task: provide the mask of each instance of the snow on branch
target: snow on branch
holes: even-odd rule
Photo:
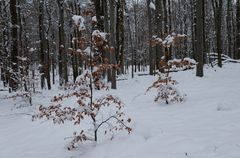
[[[156,7],[154,3],[152,2],[150,2],[149,6],[151,9],[156,10]]]
[[[74,22],[74,23],[78,28],[79,31],[82,31],[86,29],[85,24],[84,25],[85,20],[82,16],[78,15],[73,15],[72,18]]]

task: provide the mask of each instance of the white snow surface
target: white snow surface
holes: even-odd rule
[[[9,93],[0,90],[0,158],[106,158],[240,158],[240,103],[239,98],[240,86],[240,64],[234,64],[230,63],[225,65],[222,69],[205,67],[204,71],[205,75],[202,79],[195,76],[195,70],[184,71],[170,74],[180,83],[177,86],[180,92],[187,94],[186,102],[168,105],[153,101],[156,91],[151,91],[145,94],[146,90],[158,76],[137,76],[133,79],[129,76],[127,80],[118,81],[118,89],[105,92],[116,95],[124,101],[125,105],[124,111],[127,115],[131,116],[133,132],[129,135],[124,132],[116,134],[113,140],[102,137],[96,145],[86,142],[73,151],[68,151],[66,147],[71,139],[67,139],[76,130],[80,131],[79,126],[75,126],[70,123],[66,123],[63,125],[53,125],[51,121],[43,120],[32,122],[30,116],[21,113],[31,113],[36,112],[37,105],[41,104],[48,105],[52,96],[62,92],[56,88],[51,91],[44,91],[33,98],[33,107],[15,108],[20,102],[2,98]],[[70,100],[69,104],[74,103],[74,100]]]

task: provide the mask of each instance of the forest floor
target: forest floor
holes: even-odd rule
[[[158,76],[137,76],[133,79],[127,76],[127,80],[118,81],[118,89],[107,92],[116,95],[124,101],[125,105],[124,111],[127,115],[131,116],[133,132],[129,135],[124,132],[117,134],[113,140],[103,138],[95,145],[88,143],[83,144],[73,151],[68,151],[66,147],[70,140],[65,138],[73,135],[71,134],[79,128],[71,123],[66,123],[62,125],[55,125],[50,121],[43,120],[31,122],[31,116],[22,114],[36,112],[39,104],[48,105],[51,97],[62,92],[56,88],[51,91],[45,91],[33,97],[33,107],[18,107],[22,104],[19,100],[3,99],[8,92],[0,91],[0,158],[75,158],[79,157],[84,158],[240,158],[240,64],[226,64],[222,69],[205,67],[205,75],[202,79],[195,76],[195,70],[191,70],[182,72],[172,73],[173,79],[175,79],[180,83],[176,86],[182,94],[187,94],[186,99],[183,103],[179,103],[167,105],[163,103],[154,102],[154,97],[157,91],[152,91],[145,93],[147,89]]]

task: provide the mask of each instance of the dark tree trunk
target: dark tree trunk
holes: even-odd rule
[[[204,49],[203,38],[204,31],[203,33],[204,21],[203,11],[204,5],[204,0],[197,0],[196,8],[197,16],[197,21],[196,25],[197,29],[197,60],[198,64],[197,62],[196,76],[203,77],[203,53]]]
[[[236,26],[237,24],[236,31],[236,37],[237,35],[236,40],[236,47],[237,59],[240,59],[240,0],[237,0],[236,6],[237,4],[236,17]]]
[[[150,5],[150,0],[147,0],[147,9],[148,19],[148,23],[149,39],[149,43],[152,43],[150,42],[152,39],[152,34],[153,36],[152,29],[152,16],[151,9],[149,5]],[[149,74],[152,75],[153,75],[154,69],[154,65],[155,65],[153,61],[153,50],[151,44],[149,44],[149,62],[150,70]]]
[[[214,19],[216,35],[216,44],[218,59],[218,66],[221,67],[222,67],[222,62],[221,58],[222,52],[222,40],[221,42],[222,37],[221,33],[222,27],[222,11],[223,7],[222,4],[223,4],[222,0],[212,0],[212,4],[214,13]]]
[[[67,65],[67,58],[65,50],[65,43],[64,26],[64,1],[62,0],[57,0],[59,12],[59,44],[59,53],[58,57],[59,67],[59,82],[60,86],[68,82]]]
[[[17,23],[18,25],[17,5],[17,1],[15,0],[10,0],[10,5],[11,21],[12,25],[11,30],[12,43],[11,48],[11,64],[12,72],[10,74],[9,84],[10,90],[16,91],[18,88],[18,58],[17,60],[18,52],[18,28]]]
[[[232,32],[233,34],[232,27],[232,19],[233,21],[232,17],[233,9],[232,2],[233,4],[232,0],[228,0],[227,3],[227,15],[226,19],[227,27],[227,33],[228,45],[227,49],[228,47],[228,52],[227,52],[230,57],[232,57],[233,53],[232,55],[233,51],[232,46],[233,46],[232,37]]]
[[[124,72],[124,34],[125,36],[124,31],[125,31],[124,22],[124,12],[125,4],[125,0],[119,0],[120,5],[119,16],[119,33],[120,31],[119,44],[120,44],[119,47],[119,57],[120,55],[119,63],[122,75]]]
[[[104,16],[103,6],[104,8],[103,4],[103,0],[94,0],[96,14],[97,22],[97,29],[100,29],[98,30],[103,31],[104,29],[104,22],[102,16]]]
[[[111,64],[113,65],[112,69],[111,80],[111,87],[112,89],[116,89],[117,88],[116,81],[116,57],[115,52],[116,54],[115,50],[116,46],[115,39],[116,41],[115,34],[115,0],[110,0],[110,47],[111,49],[110,54]]]

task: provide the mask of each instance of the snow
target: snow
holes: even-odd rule
[[[156,10],[155,4],[152,2],[150,2],[149,7],[154,10]]]
[[[186,57],[185,56],[184,60],[190,62],[188,63],[197,64],[197,62],[193,59]]]
[[[188,36],[185,34],[177,34],[177,37],[182,38],[184,38]]]
[[[103,32],[101,32],[98,30],[94,30],[92,34],[93,37],[96,36],[101,38],[105,41],[107,41],[107,33]]]
[[[93,16],[92,19],[93,22],[97,22],[97,17],[95,16]]]
[[[88,46],[83,52],[88,56],[92,56],[91,53],[91,48]]]
[[[129,135],[125,133],[117,133],[112,141],[104,137],[96,144],[86,143],[80,145],[78,149],[71,151],[67,151],[66,147],[74,131],[79,131],[79,127],[68,123],[61,125],[53,125],[51,121],[43,120],[32,122],[30,116],[23,114],[36,112],[37,105],[41,104],[48,105],[50,101],[51,96],[62,92],[56,88],[51,91],[44,91],[33,97],[33,107],[16,108],[18,101],[3,99],[8,93],[0,90],[0,158],[16,158],[20,157],[29,158],[75,158],[79,157],[84,158],[152,158],[157,158],[161,157],[168,158],[240,158],[240,114],[239,94],[240,88],[239,82],[240,74],[239,72],[240,64],[227,63],[222,69],[218,68],[205,67],[204,71],[205,75],[202,79],[195,76],[195,70],[181,71],[170,75],[180,83],[176,86],[179,90],[187,95],[186,101],[182,103],[168,105],[153,101],[154,96],[158,93],[153,91],[145,93],[147,88],[157,79],[157,76],[137,76],[132,80],[130,76],[126,76],[127,80],[118,81],[118,89],[106,92],[102,92],[96,95],[103,95],[103,93],[110,93],[119,97],[125,104],[124,110],[127,115],[131,116],[133,132]],[[75,100],[70,100],[68,104],[72,104]]]
[[[164,39],[163,44],[163,45],[167,45],[167,46],[172,44],[174,39],[174,37],[170,35],[169,35]]]
[[[21,61],[27,61],[27,57],[23,57],[17,56],[17,59]]]
[[[80,49],[75,50],[79,53],[81,53],[83,51]]]
[[[32,48],[31,49],[30,47],[29,52],[33,52],[37,49]]]
[[[78,26],[79,31],[82,31],[86,29],[85,24],[84,25],[85,20],[82,16],[78,15],[73,15],[72,18],[74,22],[75,25]]]
[[[156,40],[160,43],[162,43],[163,42],[161,38],[156,38]]]

